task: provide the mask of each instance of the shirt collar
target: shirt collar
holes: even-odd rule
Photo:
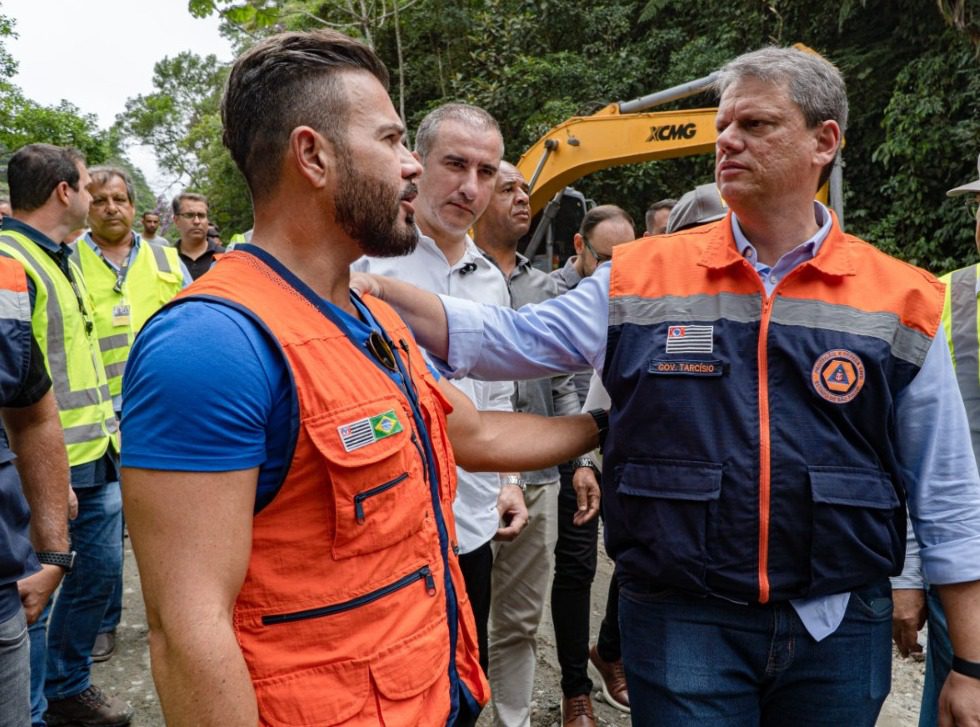
[[[815,218],[820,227],[816,233],[810,238],[784,254],[781,258],[788,256],[794,256],[798,255],[804,259],[815,257],[829,234],[832,226],[832,218],[826,207],[818,201],[814,201],[814,208]],[[742,257],[747,257],[750,251],[756,253],[756,249],[745,236],[738,222],[737,217],[733,211],[731,215],[731,226],[736,248]],[[751,259],[755,260],[758,256],[753,254]]]
[[[66,244],[54,241],[41,231],[22,221],[9,216],[5,216],[0,224],[0,228],[20,233],[24,235],[44,249],[51,253],[58,254],[69,254],[70,250]]]
[[[97,254],[110,265],[114,264],[104,257],[101,249],[91,236],[90,230],[83,235],[81,239],[86,244]],[[133,241],[129,255],[130,259],[135,255],[141,242],[140,235],[134,230],[132,230]]]
[[[450,267],[454,270],[469,263],[473,263],[481,267],[490,268],[495,266],[476,245],[468,234],[465,237],[465,249],[463,254],[459,260]],[[428,236],[417,227],[419,238],[419,246],[438,256],[444,260],[446,259],[444,254],[437,244],[434,239]]]
[[[801,245],[813,244],[813,257],[807,263],[827,275],[838,276],[848,276],[856,274],[849,250],[849,243],[853,240],[842,232],[834,214],[820,203],[815,202],[815,217],[821,226],[817,233]],[[747,245],[749,244],[734,218],[734,213],[730,210],[723,220],[691,229],[689,234],[710,236],[698,263],[709,268],[719,269],[742,263],[745,259],[740,251],[748,248],[744,246],[740,248],[735,236],[737,231]]]

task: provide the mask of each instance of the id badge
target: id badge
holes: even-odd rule
[[[130,306],[127,304],[114,305],[112,312],[112,326],[130,326]]]

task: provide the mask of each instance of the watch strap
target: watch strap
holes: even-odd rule
[[[596,423],[598,430],[598,438],[600,451],[604,450],[604,446],[609,427],[609,415],[607,410],[597,408],[586,412],[592,416]]]
[[[57,552],[41,551],[36,553],[38,560],[43,564],[59,566],[64,569],[66,573],[70,573],[73,568],[76,556],[76,551],[62,552]]]
[[[980,663],[976,662],[968,661],[954,655],[952,658],[952,670],[958,673],[978,679],[980,679]]]

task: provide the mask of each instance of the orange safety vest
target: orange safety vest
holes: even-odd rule
[[[474,623],[456,555],[452,503],[455,492],[455,461],[446,432],[446,414],[450,409],[404,323],[387,305],[371,298],[365,302],[392,342],[408,342],[397,355],[418,403],[423,429],[407,396],[378,364],[286,279],[254,253],[236,251],[224,255],[220,263],[178,297],[176,304],[193,299],[227,302],[256,320],[280,345],[294,380],[298,415],[295,449],[288,471],[275,498],[254,517],[252,549],[247,575],[234,607],[234,628],[252,679],[262,725],[446,725],[461,699],[486,704],[490,691],[479,665]],[[429,474],[434,466],[438,474],[438,490]]]

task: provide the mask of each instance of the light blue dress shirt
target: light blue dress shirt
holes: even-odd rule
[[[921,554],[923,570],[929,583],[942,584],[980,580],[980,479],[972,449],[965,410],[961,400],[945,336],[936,335],[918,374],[895,401],[896,449],[908,488],[908,507]],[[604,263],[573,290],[555,299],[513,310],[442,297],[450,326],[448,361],[438,363],[447,374],[490,379],[530,378],[566,371],[594,368],[601,373],[604,361],[608,323],[610,264]],[[785,254],[772,267],[761,264],[733,214],[733,233],[740,253],[753,263],[769,294],[789,271],[817,254],[833,223],[825,207],[816,203],[815,215],[821,229],[814,236]],[[836,630],[845,614],[849,593],[792,601],[808,632],[818,641]]]

